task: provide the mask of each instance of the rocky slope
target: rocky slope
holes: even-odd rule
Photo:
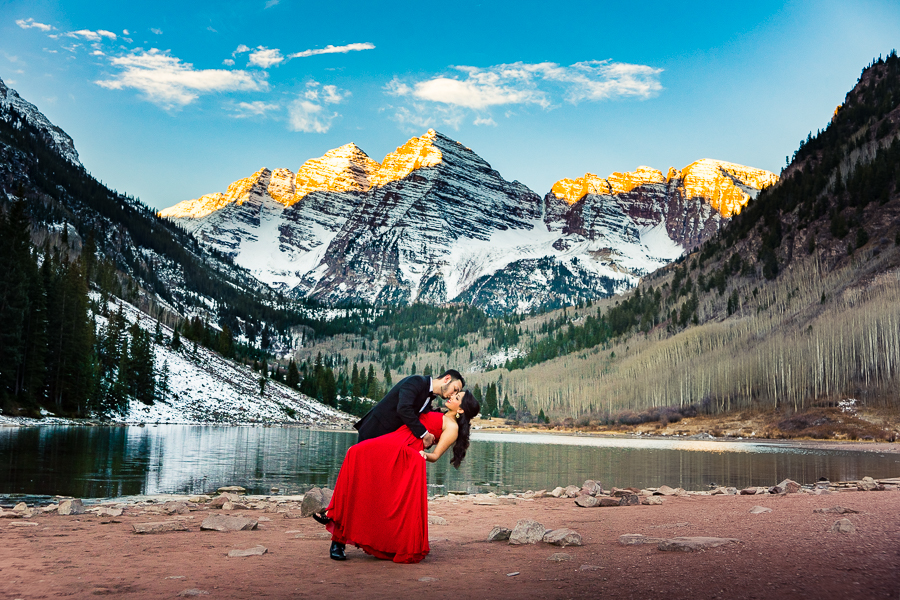
[[[11,109],[26,119],[26,121],[42,133],[49,145],[68,161],[80,166],[79,158],[72,139],[66,132],[52,123],[32,104],[21,98],[15,90],[8,87],[0,79],[0,118],[8,122],[11,118]]]
[[[584,299],[608,296],[632,286],[641,275],[651,272],[712,236],[724,221],[740,211],[759,189],[778,180],[774,173],[707,158],[666,174],[647,167],[602,178],[592,175],[557,182],[543,199],[520,183],[506,181],[471,149],[433,130],[408,141],[378,164],[352,143],[303,164],[296,174],[287,169],[264,169],[229,186],[228,191],[182,202],[159,213],[176,221],[205,244],[227,254],[270,287],[331,303],[351,301],[390,303],[466,301],[496,313],[572,304]]]

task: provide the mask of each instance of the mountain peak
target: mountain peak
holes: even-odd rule
[[[21,98],[15,90],[6,86],[0,78],[0,119],[9,120],[9,114],[11,108],[24,117],[27,122],[48,136],[50,144],[59,154],[73,164],[80,165],[79,157],[71,137],[59,127],[50,122],[44,114],[39,111],[35,105]]]
[[[443,155],[433,142],[437,139],[450,139],[431,129],[422,136],[412,138],[393,152],[388,154],[382,163],[380,168],[373,178],[372,186],[381,186],[391,181],[401,180],[417,169],[435,166],[442,161]]]

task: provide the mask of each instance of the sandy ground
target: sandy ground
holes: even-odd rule
[[[372,558],[350,547],[346,563],[328,559],[329,537],[311,518],[290,518],[270,512],[256,530],[224,533],[198,530],[201,519],[218,510],[199,510],[176,516],[125,514],[119,517],[41,515],[28,519],[0,520],[0,598],[89,598],[103,595],[126,599],[164,598],[198,594],[211,598],[400,598],[424,595],[433,598],[539,598],[562,599],[611,595],[618,598],[782,598],[800,595],[819,599],[900,598],[900,491],[781,495],[665,497],[663,505],[579,509],[571,499],[544,498],[491,506],[475,505],[470,497],[445,497],[431,502],[429,514],[443,517],[448,524],[430,526],[431,554],[419,565],[399,565]],[[519,546],[484,541],[494,525],[511,527],[524,518],[537,520],[550,529],[569,527],[582,534],[584,546],[560,548],[546,544]],[[710,536],[740,539],[738,544],[691,553],[659,551],[655,545],[623,546],[618,541],[620,534],[637,533],[651,537]],[[181,517],[191,531],[141,535],[132,532],[132,523],[166,520]],[[229,550],[265,545],[267,554],[243,558],[227,558]],[[855,534],[830,533],[831,524],[845,516],[856,526]],[[858,510],[859,514],[819,514],[812,511],[837,505]],[[228,513],[260,518],[262,511],[242,510]],[[773,509],[769,514],[749,514],[756,504]],[[570,560],[549,560],[556,553],[565,553]]]

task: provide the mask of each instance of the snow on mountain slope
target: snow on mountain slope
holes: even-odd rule
[[[762,187],[778,179],[769,172],[706,158],[666,174],[647,166],[602,178],[592,174],[558,181],[543,199],[517,181],[506,181],[472,150],[432,129],[391,152],[379,165],[352,143],[305,162],[296,176],[286,169],[261,169],[253,177],[233,183],[226,194],[211,194],[160,212],[194,233],[206,244],[228,254],[269,286],[329,303],[353,301],[388,303],[467,301],[494,311],[523,310],[607,296],[633,286],[641,276],[663,266],[710,237]]]
[[[68,134],[59,127],[50,122],[45,115],[38,110],[36,106],[21,98],[16,91],[8,87],[0,79],[0,118],[10,120],[10,107],[23,116],[28,122],[46,135],[52,147],[61,155],[73,164],[80,165],[79,158],[72,139]]]
[[[167,345],[153,344],[156,370],[160,375],[165,365],[169,372],[168,381],[169,392],[150,407],[132,399],[125,414],[112,416],[112,421],[134,423],[285,423],[319,427],[348,428],[357,418],[319,402],[272,380],[268,380],[262,397],[259,392],[259,374],[247,367],[231,361],[201,346],[185,340],[182,350],[174,351]],[[120,306],[129,324],[139,320],[141,328],[153,334],[157,322],[130,304],[114,298],[110,305],[110,311],[118,311]],[[164,337],[171,341],[172,330],[162,325]],[[107,320],[99,314],[97,318],[98,327],[104,326]],[[94,299],[99,301],[99,295],[94,295]]]

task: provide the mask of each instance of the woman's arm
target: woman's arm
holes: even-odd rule
[[[445,415],[443,418],[442,429],[442,434],[434,451],[430,453],[421,450],[419,454],[429,462],[436,462],[440,457],[456,440],[458,436],[458,426],[453,420]]]

